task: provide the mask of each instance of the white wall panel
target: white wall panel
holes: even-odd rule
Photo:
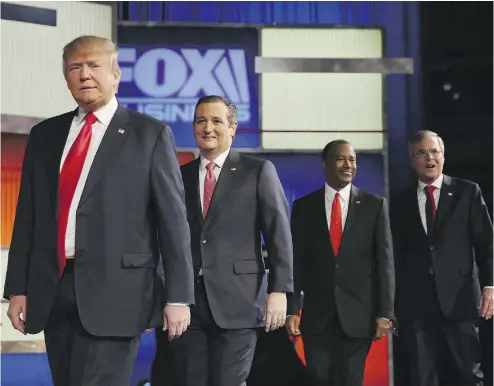
[[[77,36],[90,34],[108,38],[112,38],[112,9],[110,5],[100,4],[89,2],[42,2],[25,2],[15,2],[18,4],[52,9],[57,11],[57,27],[6,20],[1,20],[1,100],[2,114],[9,114],[44,118],[63,113],[77,107],[66,86],[62,71],[62,47]]]
[[[383,133],[376,132],[383,129],[383,89],[382,74],[304,73],[268,73],[261,75],[262,129],[267,131],[262,134],[262,148],[273,149],[319,150],[332,139],[343,138],[351,141],[357,150],[377,150],[383,148]],[[261,31],[261,56],[283,58],[382,58],[382,38],[380,30],[368,29],[314,29],[266,28]],[[278,133],[270,131],[292,131]],[[307,131],[319,131],[313,133]]]

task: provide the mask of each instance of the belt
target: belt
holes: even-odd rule
[[[74,256],[66,256],[66,260],[74,259]]]

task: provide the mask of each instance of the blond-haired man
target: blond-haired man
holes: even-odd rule
[[[156,120],[122,107],[114,96],[120,80],[116,45],[109,40],[94,36],[82,36],[65,45],[63,56],[63,71],[69,90],[79,107],[74,111],[43,121],[32,129],[27,145],[22,174],[22,179],[6,278],[4,297],[10,300],[8,315],[14,327],[26,335],[44,331],[48,358],[55,386],[123,386],[129,384],[140,335],[144,329],[164,324],[170,338],[178,337],[186,330],[190,320],[189,304],[194,302],[193,274],[183,186],[173,138],[169,128]],[[156,268],[163,263],[164,276]]]

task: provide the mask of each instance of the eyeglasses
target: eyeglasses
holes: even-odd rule
[[[415,154],[415,156],[420,157],[427,157],[429,154],[435,157],[439,156],[442,152],[440,149],[434,148],[432,149],[422,149],[418,150]]]

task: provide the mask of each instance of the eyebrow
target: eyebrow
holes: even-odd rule
[[[215,116],[210,118],[215,119],[223,120],[223,118]],[[207,117],[202,116],[199,116],[195,119],[199,120],[200,119],[204,119]]]

